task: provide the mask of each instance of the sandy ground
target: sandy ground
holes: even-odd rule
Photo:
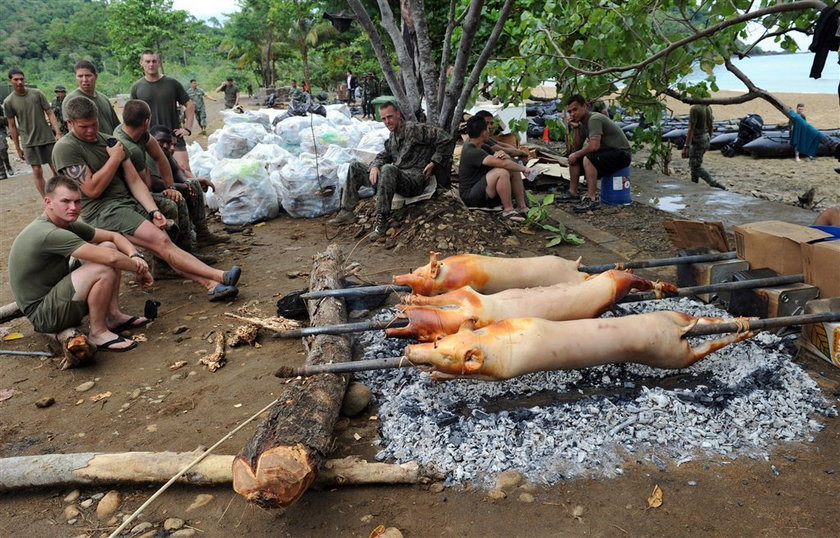
[[[840,107],[837,94],[779,93],[773,95],[789,107],[793,108],[799,103],[806,104],[805,112],[808,122],[820,129],[840,129]],[[736,119],[752,113],[761,115],[766,124],[780,123],[787,125],[789,119],[769,103],[761,99],[756,99],[746,103],[730,105],[713,105],[712,110],[716,120]],[[688,114],[690,106],[669,97],[666,102],[675,115]],[[741,94],[733,91],[716,92],[715,97],[733,97]]]
[[[261,347],[231,349],[227,366],[211,374],[196,361],[212,350],[211,332],[237,327],[223,314],[245,304],[271,316],[277,296],[305,287],[312,255],[338,240],[351,260],[360,262],[364,277],[379,282],[427,261],[428,245],[387,251],[354,238],[352,232],[325,226],[326,218],[306,220],[281,217],[230,236],[233,242],[207,251],[220,257],[220,268],[237,262],[244,267],[240,298],[231,305],[207,303],[199,286],[178,281],[159,281],[150,295],[140,293],[126,277],[121,299],[127,313],[139,313],[147,296],[161,300],[160,318],[136,334],[145,339],[137,350],[123,354],[101,354],[91,367],[61,372],[49,358],[0,357],[0,389],[14,388],[13,397],[0,403],[0,457],[92,451],[188,451],[211,444],[281,393],[274,371],[281,365],[299,365],[305,353],[302,342],[260,339]],[[205,488],[173,487],[139,518],[159,530],[168,517],[182,518],[202,537],[259,536],[369,536],[377,525],[396,526],[407,536],[603,536],[696,535],[828,536],[837,532],[840,440],[840,420],[820,418],[827,426],[813,441],[781,445],[766,458],[729,460],[704,456],[680,467],[669,460],[666,472],[641,457],[627,456],[623,475],[609,480],[571,480],[553,485],[537,484],[511,491],[507,498],[495,500],[469,486],[442,488],[440,484],[390,487],[348,487],[306,493],[300,502],[285,510],[262,510],[248,504],[228,487]],[[79,503],[112,487],[82,487],[79,500],[62,500],[74,487],[0,494],[0,536],[107,536],[119,518],[98,520],[93,506]],[[28,173],[0,182],[0,304],[11,302],[6,262],[13,237],[42,209]],[[358,417],[339,421],[334,456],[357,455],[370,459],[377,450],[376,408],[369,408]],[[507,255],[525,256],[544,253],[541,237],[489,229],[496,242],[487,249]],[[622,208],[619,216],[627,225],[610,230],[628,243],[652,237],[650,209],[636,204]],[[840,371],[824,363],[805,359],[802,363],[832,402],[840,395]],[[615,255],[592,239],[581,247],[564,246],[550,252],[568,258],[584,257],[587,264],[614,261]],[[19,319],[4,325],[24,336],[2,346],[22,350],[45,350],[46,338],[34,333],[27,320]],[[154,487],[117,487],[123,498],[118,514],[130,514],[152,494]],[[236,454],[255,430],[250,426],[218,448],[219,453]],[[648,510],[647,499],[656,484],[666,492],[663,506]],[[737,158],[723,163],[745,175],[755,166],[754,160]],[[52,396],[57,402],[47,409],[36,408],[35,401]],[[64,511],[71,504],[81,512],[70,525]],[[662,230],[660,241],[650,252],[669,250]],[[211,130],[219,125],[217,110],[211,103]],[[75,391],[85,381],[96,381],[90,392]],[[200,494],[208,504],[187,511]],[[182,359],[189,365],[172,372],[168,366]],[[111,392],[97,403],[92,396]]]

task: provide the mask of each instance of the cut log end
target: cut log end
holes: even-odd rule
[[[282,446],[274,447],[264,452],[258,457],[255,472],[247,461],[240,456],[235,458],[232,467],[233,489],[249,501],[265,508],[287,507],[298,500],[314,481],[317,475],[316,462],[311,461],[308,448],[299,444],[294,446]]]

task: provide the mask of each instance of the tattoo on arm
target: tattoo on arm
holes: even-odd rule
[[[85,169],[86,171],[86,165],[72,165],[62,169],[59,172],[80,183],[84,183],[86,176]]]

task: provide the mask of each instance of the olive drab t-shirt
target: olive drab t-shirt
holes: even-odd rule
[[[93,172],[100,170],[109,159],[107,148],[107,137],[99,132],[95,144],[78,139],[72,132],[57,141],[52,154],[53,163],[58,171],[73,165],[86,165]],[[119,167],[110,183],[98,198],[89,198],[82,192],[82,218],[89,221],[94,222],[94,218],[87,218],[95,214],[112,200],[121,200],[133,197],[124,180],[122,167]]]
[[[118,139],[123,145],[128,156],[137,171],[142,173],[146,166],[146,160],[147,154],[146,145],[151,137],[146,130],[137,141],[133,140],[123,129],[122,123],[113,132],[114,137]]]
[[[485,146],[477,147],[468,141],[463,144],[459,166],[459,192],[462,198],[466,197],[474,185],[484,177],[493,168],[484,164],[483,161],[488,155],[492,155],[492,150]]]
[[[174,130],[180,128],[180,117],[178,111],[177,104],[185,105],[191,99],[180,82],[170,77],[162,76],[159,80],[152,82],[142,78],[135,82],[131,89],[130,95],[131,99],[139,99],[145,101],[151,109],[151,125],[165,125]]]
[[[587,122],[587,128],[586,137],[590,138],[601,135],[601,140],[600,144],[601,148],[630,149],[630,144],[623,132],[614,122],[604,115],[596,112],[590,112]]]
[[[695,132],[697,135],[708,134],[712,132],[713,128],[713,115],[711,109],[708,105],[698,104],[691,106],[689,114],[690,121],[695,127]]]
[[[99,132],[108,135],[112,134],[120,121],[108,97],[104,94],[97,91],[94,97],[87,95],[78,88],[68,94],[64,100],[62,106],[63,117],[67,117],[66,107],[69,100],[78,96],[86,97],[96,105],[99,124]]]
[[[42,214],[32,222],[17,236],[11,248],[9,258],[9,268],[10,286],[16,302],[26,316],[31,316],[43,299],[55,285],[70,273],[69,258],[73,252],[85,243],[92,240],[95,234],[95,228],[81,221],[72,222],[67,229],[58,227]]]
[[[19,135],[19,140],[21,148],[47,145],[55,142],[55,136],[45,114],[45,110],[51,110],[51,106],[45,96],[40,90],[33,88],[26,88],[26,95],[18,95],[12,91],[3,102],[4,114],[7,118],[14,118]]]

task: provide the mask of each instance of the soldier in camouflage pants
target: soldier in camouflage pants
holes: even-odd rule
[[[702,166],[705,152],[709,149],[710,141],[710,136],[713,131],[713,117],[711,109],[708,105],[697,104],[690,107],[689,124],[685,145],[682,152],[682,158],[688,157],[691,177],[691,182],[698,183],[701,178],[711,186],[725,190],[724,186],[713,179],[709,173]]]
[[[397,104],[388,102],[380,106],[380,114],[383,122],[391,133],[383,151],[378,154],[369,168],[358,162],[352,162],[342,197],[341,212],[328,223],[337,225],[353,221],[355,217],[353,211],[358,198],[358,189],[363,186],[372,186],[376,188],[376,223],[369,237],[373,241],[383,239],[390,215],[391,204],[395,193],[408,197],[416,196],[422,193],[432,175],[441,170],[448,172],[448,165],[452,152],[452,141],[450,136],[442,130],[432,125],[405,121]]]

